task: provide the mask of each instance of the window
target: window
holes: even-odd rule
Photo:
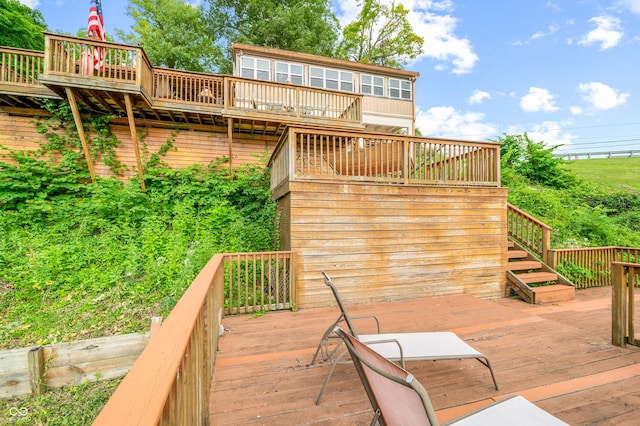
[[[256,79],[269,81],[271,76],[270,63],[268,60],[248,57],[241,57],[241,76],[243,77]]]
[[[289,82],[294,84],[303,85],[303,69],[302,65],[286,63],[282,62],[276,62],[276,82]]]
[[[361,75],[361,93],[364,94],[376,96],[384,96],[384,78],[379,76]]]
[[[353,73],[350,72],[327,69],[316,67],[310,67],[309,72],[309,83],[311,87],[323,88],[327,89],[353,92],[354,83],[353,82]]]
[[[394,98],[410,100],[411,98],[411,82],[407,80],[395,79],[389,78],[389,97]]]

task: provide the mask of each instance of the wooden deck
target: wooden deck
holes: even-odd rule
[[[407,367],[427,389],[441,421],[453,418],[478,407],[511,394],[520,394],[571,425],[636,425],[640,416],[640,349],[635,347],[620,348],[611,345],[611,288],[605,287],[577,291],[576,300],[549,305],[530,305],[516,299],[483,300],[466,295],[426,298],[405,302],[390,302],[350,306],[351,315],[376,314],[380,320],[383,332],[452,330],[488,356],[494,367],[500,389],[496,391],[486,368],[474,360],[407,363]],[[338,315],[338,307],[305,309],[295,312],[284,311],[257,316],[236,316],[223,319],[226,332],[220,340],[211,395],[210,417],[212,425],[306,425],[368,425],[372,416],[372,410],[352,365],[338,365],[318,407],[314,402],[328,369],[328,363],[309,365],[319,339],[325,329]],[[370,332],[365,323],[361,323],[361,332]]]

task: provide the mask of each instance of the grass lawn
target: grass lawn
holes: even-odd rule
[[[632,189],[636,191],[640,191],[640,157],[622,157],[618,158],[583,159],[568,161],[564,166],[584,179],[592,182],[601,187],[608,187]]]

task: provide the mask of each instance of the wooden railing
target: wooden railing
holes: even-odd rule
[[[222,107],[225,103],[224,86],[224,77],[214,75],[192,72],[180,71],[161,68],[153,68],[153,85],[154,89],[153,96],[153,100],[166,100],[174,102],[179,102],[195,104],[214,105]]]
[[[361,123],[362,119],[361,103],[362,95],[335,91],[331,91],[296,85],[263,81],[236,77],[224,77],[228,85],[228,100],[227,108],[248,111],[257,111],[299,118],[308,117],[337,121]]]
[[[512,205],[507,202],[507,223],[508,235],[521,244],[530,251],[540,257],[542,261],[551,266],[549,256],[551,233],[552,228],[523,211]]]
[[[254,312],[261,310],[288,309],[295,305],[293,286],[293,257],[291,252],[270,252],[266,253],[216,254],[201,271],[152,338],[96,419],[93,425],[201,425],[209,423],[209,398],[223,313]]]
[[[292,309],[295,304],[294,272],[295,268],[292,252],[263,252],[261,253],[247,253],[227,254],[224,259],[225,279],[225,314],[233,314],[275,310]]]
[[[423,185],[499,186],[499,144],[415,137],[398,135],[361,133],[290,127],[288,134],[283,135],[270,160],[269,166],[272,173],[272,189],[288,179],[323,179]]]
[[[640,344],[640,341],[635,339],[634,321],[635,301],[634,294],[635,288],[640,284],[640,263],[617,262],[613,262],[611,266],[612,306],[612,344],[617,346],[624,347],[628,344],[635,345]]]
[[[576,288],[586,288],[602,286],[607,286],[611,284],[611,264],[614,262],[640,262],[640,248],[608,247],[597,247],[595,248],[582,248],[554,249],[549,251],[549,266],[557,270],[576,284]]]
[[[30,50],[0,47],[0,82],[3,82],[22,85],[39,85],[38,76],[44,69],[44,53]]]
[[[153,92],[153,82],[152,67],[143,49],[137,46],[52,34],[47,33],[45,37],[45,73],[55,75],[79,75],[124,83],[131,83],[141,87],[150,96]]]
[[[240,111],[244,114],[256,113],[299,118],[310,118],[337,123],[362,123],[362,95],[295,85],[242,78],[160,68],[154,68],[149,61],[143,47],[47,33],[45,37],[45,53],[8,48],[2,48],[2,61],[0,71],[0,81],[10,81],[38,85],[37,78],[40,73],[56,76],[79,76],[99,79],[104,82],[127,83],[137,86],[149,100],[170,101],[194,106],[205,105],[223,107],[229,112]],[[127,90],[120,85],[113,90]]]

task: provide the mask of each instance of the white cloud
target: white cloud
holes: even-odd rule
[[[594,108],[598,110],[606,110],[614,108],[625,103],[628,97],[630,96],[629,93],[620,93],[616,90],[602,83],[596,82],[578,84],[577,91],[584,94],[583,99],[587,102]]]
[[[497,131],[491,124],[482,122],[485,114],[476,112],[467,112],[463,113],[456,110],[453,107],[441,106],[439,107],[433,107],[425,111],[418,109],[416,116],[416,127],[419,128],[424,136],[441,137],[447,137],[459,139],[481,140],[485,140],[496,135]]]
[[[39,0],[19,0],[20,3],[27,6],[32,9],[36,9],[39,5],[40,4]]]
[[[529,44],[533,40],[537,40],[552,35],[560,28],[559,25],[554,23],[550,25],[546,31],[539,31],[530,36],[527,40],[523,41],[522,40],[518,40],[512,43],[512,45],[517,46],[523,46]]]
[[[528,112],[536,112],[541,111],[546,112],[550,112],[558,110],[558,107],[554,103],[554,96],[546,89],[534,87],[530,87],[528,94],[521,98],[520,105],[523,111]]]
[[[640,0],[618,0],[614,3],[614,7],[624,10],[627,10],[631,12],[636,14],[640,14]]]
[[[479,104],[483,102],[484,100],[488,100],[492,98],[489,92],[478,90],[474,90],[472,94],[468,99],[468,103],[472,105],[475,104]]]
[[[455,7],[451,0],[405,0],[401,2],[405,8],[410,11],[407,18],[416,33],[424,39],[423,54],[414,60],[418,61],[425,58],[430,58],[440,62],[434,66],[438,70],[450,69],[453,74],[463,74],[471,71],[479,59],[474,52],[471,42],[467,39],[456,37],[455,31],[458,20],[450,14]],[[356,0],[336,0],[334,4],[334,12],[343,27],[354,20],[357,16],[359,9]],[[380,0],[390,5],[392,0]]]
[[[578,106],[571,106],[570,108],[570,112],[574,115],[581,115],[584,113],[584,109],[582,107]]]
[[[619,43],[622,38],[623,34],[620,24],[620,20],[618,18],[610,16],[599,16],[590,19],[589,22],[595,24],[596,28],[591,31],[580,39],[578,42],[579,45],[588,46],[595,44],[600,44],[600,51],[614,47]]]
[[[522,126],[513,126],[508,129],[507,134],[522,134],[524,131],[532,141],[537,142],[543,141],[546,147],[551,147],[561,145],[565,148],[573,144],[573,140],[578,138],[579,136],[563,130],[561,129],[572,124],[570,123],[559,123],[556,121],[544,121],[544,122],[525,128]]]

